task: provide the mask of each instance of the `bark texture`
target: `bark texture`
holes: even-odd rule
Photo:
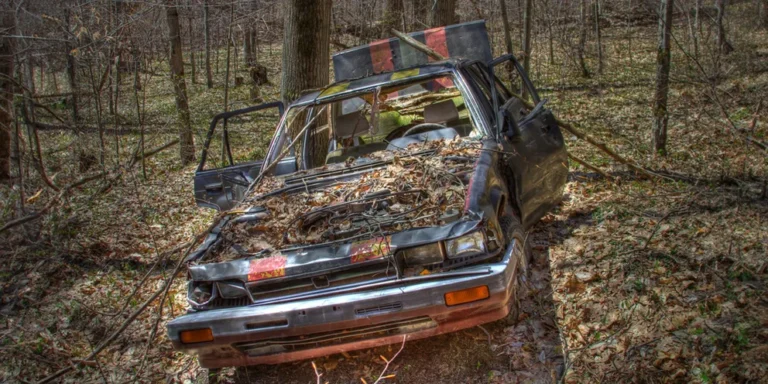
[[[523,66],[526,73],[530,75],[530,57],[531,53],[532,25],[533,14],[532,16],[533,7],[532,6],[533,0],[525,0],[524,17],[524,31],[523,48],[524,52],[523,61]],[[523,92],[523,96],[527,98],[527,88],[524,83],[520,85]]]
[[[174,88],[176,105],[179,119],[178,123],[180,146],[180,156],[183,166],[195,160],[195,151],[191,126],[190,117],[182,57],[182,47],[179,18],[177,8],[173,6],[168,6],[166,10],[167,23],[169,28],[171,53],[170,58],[170,66],[171,78]]]
[[[382,24],[383,28],[382,29],[381,37],[384,38],[390,37],[390,30],[395,29],[405,31],[404,8],[403,0],[386,0],[385,5],[385,12]]]
[[[716,0],[717,14],[716,18],[717,32],[717,42],[722,54],[727,54],[734,50],[732,46],[727,40],[726,33],[724,23],[724,19],[726,10],[727,2],[726,0]]]
[[[601,31],[600,21],[601,17],[601,7],[600,0],[594,0],[593,9],[594,7],[594,16],[595,30],[596,42],[598,61],[598,67],[597,71],[599,74],[603,74],[603,49]]]
[[[768,0],[761,0],[761,8],[760,15],[761,23],[764,28],[768,28]]]
[[[213,87],[213,81],[211,65],[211,53],[210,18],[210,13],[208,4],[208,0],[204,0],[203,7],[204,29],[204,47],[206,82],[208,90]]]
[[[245,32],[244,41],[244,53],[246,65],[248,67],[254,67],[257,63],[257,56],[256,52],[257,46],[257,33],[256,20],[251,20],[248,24]],[[255,17],[258,11],[258,0],[251,0],[250,5],[249,16],[253,18]]]
[[[579,35],[579,39],[577,47],[577,56],[582,72],[582,77],[589,77],[589,71],[587,68],[584,57],[585,46],[586,42],[587,26],[587,5],[586,0],[580,0],[580,16]]]
[[[427,22],[428,10],[431,6],[431,2],[427,2],[422,0],[411,0],[413,9],[413,16],[411,24],[411,30],[414,31],[425,29],[423,28],[427,26]]]
[[[66,55],[66,71],[71,94],[71,112],[73,121],[77,122],[79,120],[78,99],[77,65],[76,59],[72,53],[72,46],[69,42],[65,43]],[[66,9],[66,23],[68,30],[72,31],[70,20],[70,11]]]
[[[455,0],[437,0],[430,6],[429,12],[428,23],[430,27],[437,27],[449,25],[457,23],[457,18],[455,13],[456,7]]]
[[[15,20],[12,7],[0,6],[0,181],[10,180],[11,135],[13,122],[13,108],[12,104],[13,96],[13,85],[12,80],[14,72],[14,49],[15,45],[13,39],[5,37],[11,35],[15,29]]]
[[[662,155],[666,155],[667,128],[669,118],[667,108],[669,85],[670,59],[671,59],[670,48],[671,31],[672,19],[674,8],[673,0],[662,0],[660,4],[659,35],[659,42],[657,56],[656,87],[655,89],[653,113],[653,147],[656,153]]]
[[[330,46],[329,47],[332,0],[287,0],[284,5],[284,43],[283,47],[281,92],[283,101],[288,103],[299,97],[302,91],[327,85],[329,80]]]

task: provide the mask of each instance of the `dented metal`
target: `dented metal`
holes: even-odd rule
[[[493,71],[483,62],[453,59],[420,67],[414,72],[408,70],[338,83],[302,97],[287,110],[363,95],[390,86],[449,74],[462,99],[473,134],[459,133],[458,128],[427,125],[427,131],[392,139],[378,152],[320,168],[304,169],[297,157],[279,158],[280,129],[273,140],[265,164],[279,159],[281,166],[262,179],[257,178],[258,168],[247,172],[257,184],[238,190],[240,205],[228,211],[188,259],[190,312],[168,323],[168,335],[176,349],[197,355],[203,367],[277,363],[383,344],[453,331],[505,317],[512,303],[519,261],[524,255],[523,239],[512,236],[517,227],[529,227],[560,200],[567,173],[566,151],[559,129],[543,106],[518,117],[515,102],[502,103],[505,110],[497,115],[480,82]],[[487,285],[490,297],[479,301],[448,307],[443,297],[447,292]],[[180,332],[210,327],[215,340],[197,344],[182,344]],[[370,190],[352,199],[350,193],[363,181],[392,187]],[[412,185],[379,182],[382,173],[390,176],[400,168],[412,172],[397,179]],[[224,169],[199,173],[195,186],[211,184],[211,178],[231,171]],[[224,207],[231,198],[207,194],[202,205]],[[406,260],[416,250],[430,256],[429,262],[413,265]],[[286,211],[282,203],[304,202],[304,206]],[[441,192],[417,185],[429,179]],[[530,87],[525,72],[520,73]],[[325,193],[334,197],[326,202]]]

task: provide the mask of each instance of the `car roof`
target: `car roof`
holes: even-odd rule
[[[351,94],[366,90],[370,90],[380,86],[391,85],[416,79],[421,78],[433,77],[441,74],[453,72],[456,68],[460,67],[465,60],[453,58],[434,62],[426,64],[390,72],[385,72],[355,79],[346,80],[333,83],[323,88],[306,93],[289,105],[291,107],[309,105],[322,103]]]

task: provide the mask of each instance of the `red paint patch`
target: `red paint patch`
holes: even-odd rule
[[[450,57],[446,40],[446,35],[444,26],[439,28],[432,29],[424,31],[425,37],[426,45],[438,53],[445,57]],[[448,88],[455,87],[451,79],[445,77],[436,79],[434,82],[438,84],[440,88]],[[429,62],[435,61],[433,57],[428,57]]]
[[[350,252],[351,263],[357,263],[375,259],[382,258],[389,254],[391,251],[389,244],[391,240],[391,236],[387,236],[351,243]]]
[[[285,266],[287,262],[287,257],[283,255],[279,254],[270,257],[258,259],[251,259],[249,267],[248,281],[255,281],[285,276]]]
[[[370,54],[374,73],[378,73],[395,70],[390,45],[388,40],[379,40],[369,44]]]
[[[446,39],[445,27],[438,27],[440,28],[429,29],[424,32],[425,36],[426,45],[431,48],[438,53],[445,57],[450,57],[447,46]],[[429,62],[436,60],[429,56]]]

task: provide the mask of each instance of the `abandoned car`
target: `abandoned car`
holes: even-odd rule
[[[511,54],[492,60],[483,22],[472,22],[410,34],[413,38],[450,58],[436,61],[394,38],[339,53],[334,58],[336,83],[302,96],[285,110],[278,102],[217,115],[211,125],[193,185],[198,204],[223,211],[202,245],[188,256],[188,312],[167,324],[168,335],[176,349],[198,356],[201,366],[208,368],[287,362],[451,332],[507,317],[516,307],[515,290],[530,253],[524,232],[561,200],[567,174],[567,155],[559,126],[516,59]],[[262,161],[253,147],[238,151],[232,147],[235,122],[252,123],[251,116],[267,111],[280,118]],[[529,98],[536,106],[529,110],[520,98]],[[220,140],[213,131],[222,124]]]

